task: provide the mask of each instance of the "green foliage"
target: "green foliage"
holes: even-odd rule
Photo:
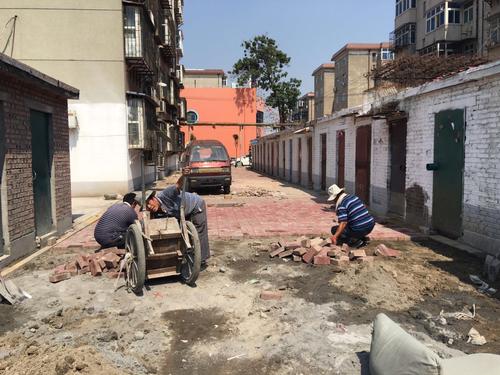
[[[298,99],[300,95],[300,89],[301,81],[297,79],[293,78],[291,80],[285,81],[280,82],[271,88],[271,93],[266,100],[266,104],[274,108],[278,108],[281,124],[289,121],[289,115],[297,105]]]
[[[232,74],[237,77],[239,85],[243,86],[249,83],[254,88],[260,88],[269,94],[266,100],[266,104],[278,110],[280,117],[280,122],[283,123],[288,120],[288,115],[295,105],[300,95],[300,89],[301,81],[293,78],[287,81],[284,81],[288,74],[284,69],[289,65],[291,59],[287,54],[279,49],[275,40],[264,35],[259,35],[250,40],[243,42],[244,56],[234,64]]]

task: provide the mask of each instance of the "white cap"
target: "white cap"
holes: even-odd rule
[[[328,192],[329,196],[328,201],[333,201],[343,190],[344,189],[339,187],[335,184],[333,185],[332,185],[328,188]]]

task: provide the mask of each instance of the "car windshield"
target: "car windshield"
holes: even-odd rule
[[[226,151],[223,146],[212,145],[214,146],[194,146],[192,150],[190,160],[193,162],[199,162],[220,161],[224,161],[228,160],[228,156]]]

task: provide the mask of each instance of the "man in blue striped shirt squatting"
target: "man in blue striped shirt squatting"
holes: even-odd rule
[[[185,216],[186,220],[191,221],[197,230],[201,247],[202,269],[205,269],[207,265],[207,260],[210,256],[209,240],[208,235],[208,228],[206,204],[202,197],[195,193],[185,192]],[[182,181],[182,176],[178,181],[176,185],[172,185],[157,194],[154,192],[147,198],[146,203],[147,210],[155,214],[154,216],[166,216],[180,218],[180,212],[182,189],[181,191]]]
[[[367,245],[367,235],[372,232],[375,225],[375,221],[362,201],[357,196],[346,194],[343,188],[340,188],[334,184],[328,188],[329,197],[328,201],[336,205],[336,212],[339,225],[333,226],[331,230],[332,235],[331,239],[333,244],[340,245],[346,242],[350,247],[359,248]]]
[[[136,199],[136,193],[128,193],[123,198],[123,202],[115,204],[107,209],[106,211],[99,220],[95,228],[94,235],[96,241],[98,242],[102,249],[113,247],[124,248],[125,246],[125,237],[129,226],[137,220],[141,208],[139,203]]]

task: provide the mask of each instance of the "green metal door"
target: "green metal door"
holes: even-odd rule
[[[31,124],[32,142],[32,168],[34,201],[34,206],[36,233],[37,236],[42,236],[50,232],[53,224],[52,219],[51,190],[51,168],[52,162],[50,148],[50,118],[48,114],[36,111],[31,111],[31,116],[30,120]]]
[[[0,102],[0,186],[2,186],[2,182],[3,170],[4,166],[6,142],[5,141],[5,125],[4,121],[3,102]],[[1,198],[0,200],[0,256],[3,255],[5,242],[4,243],[3,232],[2,214]]]
[[[433,228],[440,233],[451,238],[457,238],[462,236],[463,186],[463,181],[465,153],[464,149],[465,129],[464,110],[449,110],[435,114],[434,166],[433,191],[433,201],[432,220]]]

